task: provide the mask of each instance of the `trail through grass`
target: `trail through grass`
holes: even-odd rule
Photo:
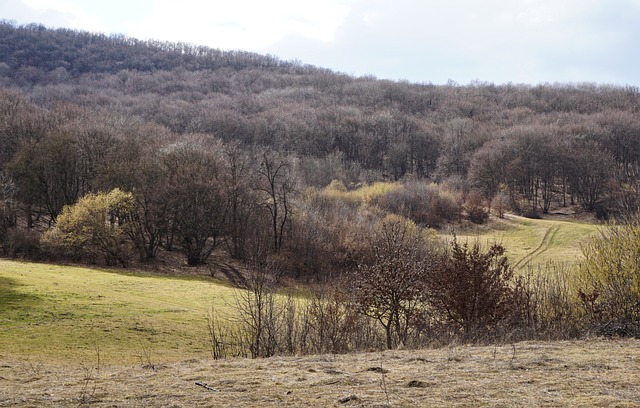
[[[466,241],[478,240],[482,245],[497,243],[505,247],[511,263],[516,270],[523,270],[529,267],[535,268],[541,267],[550,262],[573,266],[577,265],[582,257],[581,246],[589,242],[590,237],[596,234],[599,226],[596,224],[558,218],[536,220],[512,215],[508,215],[503,219],[492,219],[491,223],[487,226],[472,227],[456,233],[459,240]]]
[[[4,353],[29,357],[40,357],[64,363],[100,356],[103,361],[135,361],[153,365],[151,360],[170,361],[208,354],[206,324],[206,316],[212,305],[222,311],[229,308],[233,301],[233,289],[213,279],[168,277],[152,275],[119,273],[105,270],[18,262],[0,260],[0,357]]]

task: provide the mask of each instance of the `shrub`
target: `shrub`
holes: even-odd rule
[[[411,182],[403,185],[399,188],[389,191],[377,198],[376,202],[380,207],[386,210],[410,219],[416,223],[424,226],[436,228],[441,227],[443,224],[453,222],[459,219],[461,214],[460,194],[457,193],[445,187],[434,184],[427,184],[423,182]]]
[[[585,330],[584,313],[580,308],[573,291],[575,286],[575,270],[567,268],[565,264],[548,263],[543,267],[539,267],[535,270],[530,267],[524,276],[528,296],[527,307],[527,331],[530,336],[546,339],[566,339],[578,337]]]
[[[640,219],[637,215],[629,222],[625,224],[618,224],[612,223],[600,230],[600,236],[592,239],[588,244],[583,247],[584,260],[579,269],[579,285],[577,294],[581,299],[587,312],[593,316],[597,321],[607,321],[611,320],[624,321],[638,320],[640,316]]]
[[[117,188],[108,193],[89,194],[82,198],[74,206],[65,206],[57,219],[55,227],[45,233],[43,240],[45,244],[54,254],[69,255],[74,254],[78,257],[89,255],[94,259],[96,254],[102,254],[107,264],[111,265],[118,262],[125,268],[129,258],[125,231],[127,218],[135,209],[135,201],[131,193],[125,193]]]
[[[489,216],[489,212],[484,208],[483,201],[479,193],[472,191],[468,195],[464,206],[468,217],[470,221],[476,224],[482,224],[488,220]]]
[[[33,260],[41,258],[42,252],[40,242],[40,236],[36,231],[22,229],[17,227],[13,227],[7,229],[1,244],[4,255],[11,257],[22,257]]]
[[[442,320],[451,324],[466,338],[478,338],[483,335],[489,335],[492,329],[514,327],[523,324],[526,295],[522,281],[514,278],[513,270],[504,254],[505,250],[502,246],[494,244],[486,252],[481,250],[478,242],[471,246],[467,243],[460,245],[455,237],[451,244],[450,253],[444,260],[441,267],[435,269],[428,281],[428,300],[437,315]]]

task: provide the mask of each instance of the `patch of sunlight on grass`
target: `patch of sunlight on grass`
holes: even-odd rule
[[[156,358],[166,361],[182,359],[208,353],[206,317],[212,306],[225,314],[234,303],[234,289],[215,280],[159,276],[146,274],[124,273],[95,269],[19,262],[0,260],[0,343],[3,351],[28,356],[39,355],[55,361],[67,361],[85,358],[99,352],[105,361],[123,361]]]

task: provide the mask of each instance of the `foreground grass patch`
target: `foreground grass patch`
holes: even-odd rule
[[[36,406],[40,407],[83,406],[99,407],[132,406],[192,407],[197,406],[236,407],[384,407],[640,407],[640,340],[595,340],[556,342],[528,342],[480,347],[454,345],[434,350],[401,350],[343,355],[322,355],[299,357],[275,357],[267,359],[189,360],[163,365],[154,370],[139,366],[81,367],[61,367],[49,364],[35,365],[16,360],[5,361],[0,367],[0,406]]]
[[[94,359],[99,355],[102,360],[118,362],[135,361],[154,365],[154,360],[170,361],[208,354],[206,320],[207,312],[214,303],[217,310],[224,310],[232,305],[234,289],[209,279],[168,277],[151,275],[120,273],[96,269],[16,262],[0,259],[0,356],[4,353],[51,360],[62,363]]]

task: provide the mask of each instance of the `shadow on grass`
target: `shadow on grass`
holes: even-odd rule
[[[30,294],[23,293],[16,289],[21,285],[16,280],[5,277],[0,277],[0,314],[7,311],[22,308],[27,303],[39,300],[37,296]]]

